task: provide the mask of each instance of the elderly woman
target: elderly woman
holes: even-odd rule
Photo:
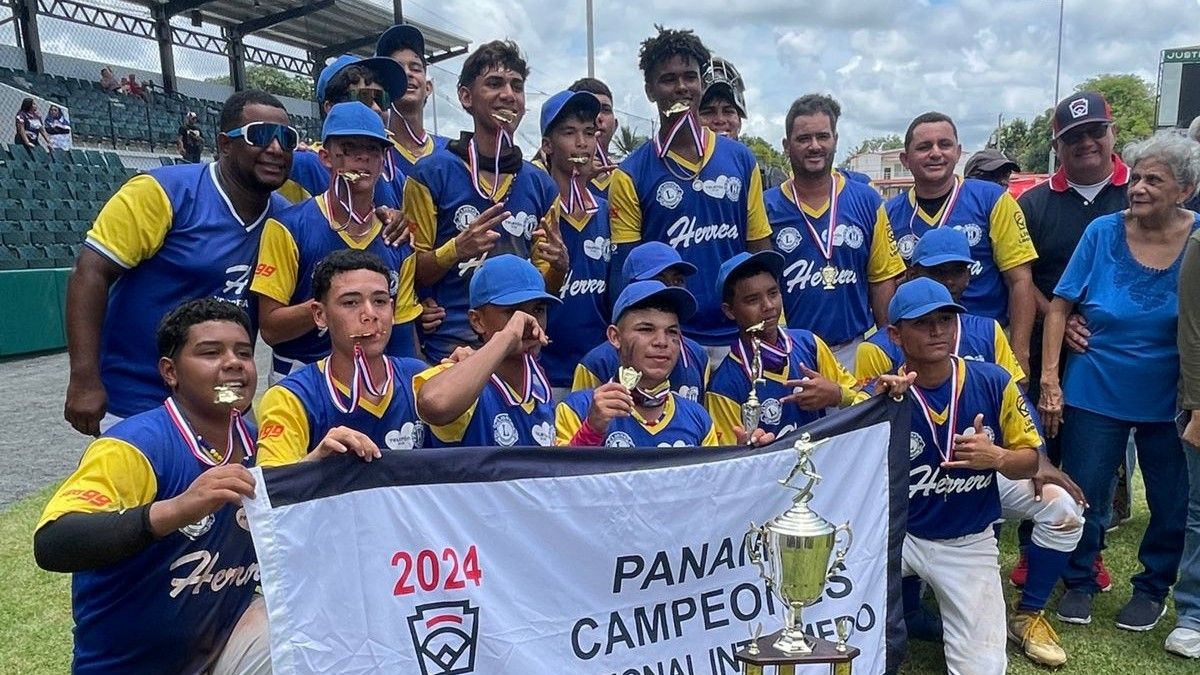
[[[50,147],[55,149],[68,150],[72,147],[71,125],[70,121],[60,107],[52,104],[49,108],[45,120],[45,128],[48,135]]]
[[[1138,553],[1144,570],[1132,578],[1133,596],[1116,616],[1117,627],[1137,631],[1151,630],[1165,612],[1165,598],[1176,577],[1182,548],[1188,484],[1184,454],[1174,423],[1179,356],[1175,338],[1178,313],[1178,282],[1184,244],[1200,224],[1200,216],[1180,206],[1194,195],[1200,175],[1200,144],[1168,131],[1126,148],[1123,159],[1132,167],[1128,185],[1129,209],[1096,219],[1088,226],[1057,286],[1045,322],[1039,411],[1050,437],[1062,433],[1062,467],[1082,488],[1088,500],[1084,533],[1062,576],[1067,590],[1058,604],[1058,619],[1083,625],[1091,621],[1092,598],[1098,589],[1092,567],[1111,517],[1113,474],[1124,457],[1127,438],[1132,428],[1151,516]],[[1059,369],[1066,319],[1073,310],[1083,315],[1091,332],[1086,352],[1068,354],[1064,371]]]

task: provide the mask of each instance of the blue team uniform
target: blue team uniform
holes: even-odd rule
[[[517,400],[523,398],[506,384],[497,384],[494,379],[485,385],[476,402],[456,420],[445,426],[429,425],[432,432],[432,447],[553,446],[555,417],[552,391],[536,378],[530,396],[519,403],[510,403],[508,397]],[[418,392],[425,382],[449,366],[441,365],[426,370],[414,379],[414,391]],[[501,387],[508,392],[507,398]]]
[[[298,151],[294,153],[290,180],[304,190],[302,194],[296,196],[293,203],[300,203],[304,198],[317,196],[328,191],[330,183],[330,171],[320,160],[318,153],[320,145],[315,145],[308,151]],[[376,184],[373,199],[375,205],[398,209],[402,205],[403,188],[407,173],[397,170],[381,177]],[[388,156],[393,158],[400,155],[394,148],[387,148]]]
[[[618,417],[611,420],[604,435],[603,446],[625,448],[648,447],[695,447],[716,445],[716,436],[712,419],[700,404],[680,397],[672,392],[664,403],[661,415],[653,424],[647,424],[635,414],[627,417]],[[560,444],[566,444],[578,430],[586,418],[594,397],[594,390],[583,390],[571,393],[557,406],[557,436]]]
[[[709,359],[706,349],[696,341],[684,336],[681,343],[680,357],[668,378],[672,390],[685,399],[698,402],[702,401],[707,386],[709,373]],[[572,386],[573,392],[591,389],[613,380],[619,367],[619,355],[615,347],[605,340],[586,353],[575,368]]]
[[[84,244],[125,270],[110,290],[100,346],[102,380],[108,395],[108,412],[123,418],[158,406],[169,394],[151,355],[156,354],[155,331],[163,316],[183,301],[205,297],[215,297],[231,301],[246,309],[252,320],[251,339],[257,334],[256,305],[247,302],[246,293],[258,255],[261,224],[288,206],[285,199],[273,194],[263,215],[247,224],[235,214],[227,196],[215,181],[216,163],[162,167],[132,178],[105,205],[88,234]]]

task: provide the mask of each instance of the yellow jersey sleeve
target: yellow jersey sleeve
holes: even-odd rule
[[[757,241],[771,236],[771,229],[766,215],[761,174],[756,163],[750,175],[749,185],[747,189],[747,220],[746,241]]]
[[[704,400],[705,408],[712,419],[713,424],[709,432],[715,435],[715,442],[711,443],[705,442],[704,445],[732,445],[736,443],[735,426],[741,426],[741,415],[739,403],[727,397],[712,391],[706,391]]]
[[[848,406],[866,399],[870,396],[858,388],[857,381],[838,360],[826,343],[820,338],[814,335],[816,345],[817,367],[814,369],[824,377],[836,383],[842,391],[841,406]]]
[[[292,296],[296,289],[299,265],[298,247],[290,231],[278,220],[270,218],[266,221],[261,237],[258,261],[250,287],[251,291],[270,298],[286,306],[291,304]]]
[[[473,402],[467,410],[449,424],[440,426],[432,424],[422,418],[437,438],[443,442],[450,443],[456,443],[462,440],[475,412],[477,402]],[[430,380],[456,364],[441,364],[425,370],[414,376],[412,383],[415,401],[423,386]],[[420,408],[418,404],[417,408],[418,416],[420,416]]]
[[[410,322],[420,316],[422,308],[416,294],[415,287],[416,253],[405,258],[400,267],[399,271],[398,288],[395,306],[394,323],[398,324]]]
[[[568,445],[572,439],[582,426],[582,421],[572,408],[563,403],[558,403],[555,410],[556,445]]]
[[[161,247],[172,224],[173,210],[167,195],[160,184],[150,174],[141,174],[130,179],[104,205],[86,236],[87,243],[95,250],[122,268],[130,269],[154,255]]]
[[[37,525],[38,529],[68,513],[118,512],[151,503],[157,494],[156,477],[148,459],[135,446],[118,439],[104,437],[95,440],[89,445],[76,469],[57,490],[45,508]]]
[[[298,204],[312,197],[296,180],[289,179],[275,192],[285,199],[292,205]]]
[[[257,465],[264,467],[281,466],[301,461],[309,453],[310,436],[307,412],[297,396],[285,387],[276,385],[267,389],[258,408],[259,432],[257,446]]]
[[[402,214],[412,233],[412,246],[419,251],[431,251],[435,249],[437,229],[437,208],[429,189],[414,178],[410,177],[405,181],[402,209]]]
[[[1027,377],[1015,355],[1005,332],[998,322],[993,320],[994,328],[993,346],[996,364],[1002,367],[1011,374],[1015,382],[1022,383]]]
[[[721,437],[716,430],[715,423],[710,423],[707,432],[701,443],[701,447],[715,447],[723,445],[732,445],[736,443],[736,439],[731,438],[727,443],[723,442]]]
[[[602,384],[597,376],[581,363],[576,366],[574,371],[571,391],[573,392],[588,389],[594,389]]]
[[[639,243],[642,239],[642,215],[638,198],[632,177],[619,168],[612,172],[609,190],[610,222],[612,241],[615,245]]]
[[[1017,385],[1016,380],[1010,379],[1005,387],[1001,406],[1000,423],[1006,448],[1011,450],[1021,448],[1040,448],[1043,442],[1027,406],[1026,398]]]
[[[895,277],[904,273],[906,267],[893,234],[884,206],[880,205],[877,210],[868,262],[867,277],[869,283],[878,283]]]
[[[1016,200],[1006,190],[995,204],[990,215],[990,237],[996,266],[1002,272],[1036,260],[1038,256],[1028,232],[1024,216]]]
[[[864,340],[857,346],[855,361],[855,379],[860,387],[868,383],[882,375],[894,372],[897,366],[886,352],[876,344]]]

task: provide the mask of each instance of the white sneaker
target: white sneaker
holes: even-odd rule
[[[1184,627],[1176,627],[1166,638],[1164,646],[1167,652],[1188,658],[1200,658],[1200,631]]]

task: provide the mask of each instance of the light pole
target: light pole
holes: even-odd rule
[[[1063,24],[1065,0],[1059,0],[1060,9],[1059,16],[1056,66],[1054,99],[1052,103],[1052,108],[1058,104],[1060,92],[1061,57],[1062,53],[1063,31]],[[1051,143],[1048,160],[1049,173],[1053,174],[1056,167],[1056,155],[1054,150],[1053,143]]]
[[[586,0],[586,26],[587,58],[587,69],[588,77],[595,78],[594,59],[594,36],[593,13],[593,0]]]

